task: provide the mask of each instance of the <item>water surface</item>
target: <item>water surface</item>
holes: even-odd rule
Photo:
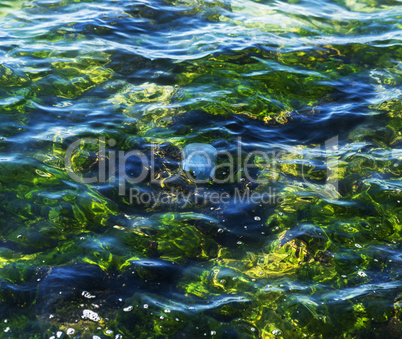
[[[1,1],[0,14],[0,328],[3,338],[46,338],[63,336],[89,338],[401,338],[401,283],[402,153],[401,86],[402,68],[401,27],[402,7],[399,1],[352,1],[138,0]],[[208,143],[218,149],[217,177],[225,178],[224,151],[234,157],[234,182],[194,184],[183,174],[169,181],[180,169],[181,149],[189,143]],[[118,182],[119,176],[137,177],[142,171],[140,159],[133,157],[122,167],[112,155],[133,150],[142,152],[154,173],[138,183]],[[272,197],[270,202],[261,203],[237,199],[254,193]],[[105,164],[105,180],[86,183],[71,177],[71,169],[80,178],[98,177]],[[70,171],[65,161],[71,144],[86,137],[99,143],[78,142],[70,157]],[[242,170],[248,153],[261,152],[248,160],[254,165],[247,178]],[[211,193],[230,195],[227,203],[211,201]],[[150,201],[130,200],[130,190]],[[262,154],[269,154],[269,162],[264,161]]]

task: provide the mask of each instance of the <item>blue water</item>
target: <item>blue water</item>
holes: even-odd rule
[[[402,66],[401,28],[402,6],[400,1],[246,1],[242,0],[206,1],[136,1],[104,0],[22,1],[1,1],[0,17],[0,337],[9,338],[182,338],[401,338],[401,312],[402,124],[401,120]],[[207,143],[217,148],[216,180],[196,184],[181,170],[181,150],[190,143]],[[123,162],[119,160],[131,150],[137,152]],[[247,176],[244,170],[248,160],[250,165]]]

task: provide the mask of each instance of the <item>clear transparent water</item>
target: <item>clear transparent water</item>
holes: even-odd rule
[[[401,6],[399,1],[87,1],[59,1],[2,1],[0,8],[0,329],[3,338],[47,338],[64,334],[70,337],[187,338],[401,338],[400,314],[401,300],[401,121]],[[211,143],[220,153],[216,165],[225,163],[224,153],[234,156],[234,182],[195,185],[183,175],[175,177],[181,164],[180,150],[189,143]],[[154,171],[139,183],[119,182],[121,172],[136,178],[141,170],[138,157],[110,170],[112,155],[135,150],[144,155]],[[270,163],[258,156],[250,157],[252,180],[240,172],[248,153],[269,154]],[[108,169],[102,182],[82,183],[71,177],[71,170],[81,178],[98,177],[103,163]],[[271,196],[270,202],[261,203],[233,198],[255,193]],[[94,138],[98,144],[83,142],[73,149],[69,170],[65,160],[70,145],[81,138]],[[210,200],[211,194],[227,192],[231,198],[226,202]],[[209,199],[196,199],[196,189],[207,191]],[[223,166],[215,171],[222,180],[229,169]],[[130,188],[145,201],[130,199]]]

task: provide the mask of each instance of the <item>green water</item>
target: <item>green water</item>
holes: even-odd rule
[[[373,338],[402,338],[401,314],[402,110],[402,6],[400,1],[352,0],[283,1],[109,0],[34,0],[0,2],[0,338]],[[224,182],[193,183],[180,169],[182,147],[191,143],[208,143],[218,150],[216,179],[233,178]],[[143,167],[135,156],[120,164],[118,156],[134,150],[142,153],[147,165]],[[267,201],[249,200],[252,195],[271,198]],[[140,182],[131,182],[145,169],[146,175]],[[224,201],[212,198],[224,193],[230,198]],[[250,175],[244,173],[249,163]]]

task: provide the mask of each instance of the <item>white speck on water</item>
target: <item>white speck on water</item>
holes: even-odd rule
[[[361,277],[365,277],[368,275],[362,271],[358,271],[357,274]]]
[[[355,247],[360,248],[361,248],[363,247],[359,244],[357,243],[356,242]]]
[[[143,307],[144,309],[148,309],[148,304],[144,304]]]
[[[130,305],[130,306],[123,308],[123,311],[126,312],[130,312],[133,308],[134,307]]]
[[[84,297],[89,299],[94,298],[95,298],[95,295],[91,295],[89,292],[85,291],[83,291],[82,293],[82,297],[83,295]]]
[[[255,216],[254,219],[256,221],[261,221],[261,217],[257,216]]]
[[[66,332],[68,336],[69,335],[73,335],[75,333],[75,329],[71,328],[68,328]]]
[[[280,330],[276,329],[274,329],[271,333],[274,335],[281,335],[282,334]]]
[[[10,327],[6,327],[4,330],[5,333],[6,331],[6,333],[10,331],[11,330]]]
[[[86,308],[83,312],[82,318],[84,319],[88,319],[96,322],[100,321],[100,319],[99,315],[95,312],[91,310],[87,309]]]

